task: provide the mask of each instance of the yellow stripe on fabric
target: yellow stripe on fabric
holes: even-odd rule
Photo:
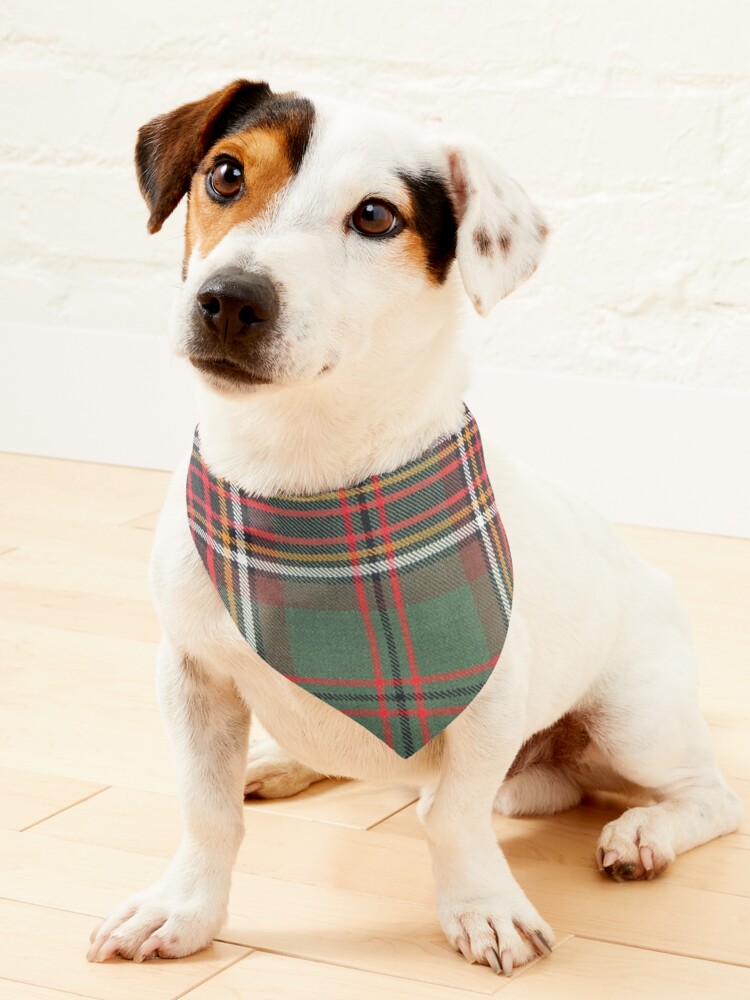
[[[268,556],[279,562],[286,561],[293,563],[321,563],[338,562],[345,560],[347,553],[290,553],[248,542],[238,538],[235,542],[235,548],[241,548],[253,554]],[[393,541],[390,547],[400,550],[411,546],[441,533],[454,525],[459,516],[450,515],[431,527],[410,535],[404,539]],[[355,549],[358,556],[385,555],[386,547],[381,545]],[[205,518],[196,510],[193,521],[205,529]],[[222,540],[228,537],[222,532]]]
[[[224,580],[229,603],[229,611],[233,620],[237,621],[237,610],[232,577],[232,569],[233,565],[232,558],[231,538],[227,530],[222,527],[220,534],[222,545],[222,554],[224,566]],[[219,498],[220,510],[222,521],[226,523],[229,519],[227,510],[226,495],[220,491]]]

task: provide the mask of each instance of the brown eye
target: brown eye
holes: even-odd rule
[[[401,221],[394,208],[382,200],[373,198],[364,200],[355,210],[352,214],[349,221],[350,227],[365,236],[382,236],[392,232],[401,225]]]
[[[243,184],[243,174],[241,165],[235,160],[227,158],[221,160],[214,165],[207,177],[207,185],[209,193],[217,200],[222,201],[234,199],[240,192]]]

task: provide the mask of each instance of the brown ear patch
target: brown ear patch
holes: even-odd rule
[[[151,212],[148,227],[151,233],[157,232],[189,188],[193,172],[215,140],[230,127],[236,115],[241,115],[269,98],[271,93],[266,83],[238,80],[198,101],[189,103],[154,119],[139,129],[135,153],[136,171],[141,192]]]
[[[295,95],[274,95],[266,83],[238,80],[225,88],[155,119],[139,130],[135,157],[139,186],[150,210],[149,231],[156,232],[190,188],[193,176],[198,166],[215,143],[227,135],[254,127],[266,127],[278,131],[284,136],[286,157],[292,170],[298,169],[304,155],[312,128],[314,113],[310,102]]]

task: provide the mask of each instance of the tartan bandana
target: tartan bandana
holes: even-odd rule
[[[467,408],[462,430],[438,441],[420,457],[391,472],[374,476],[352,487],[311,495],[254,496],[213,475],[201,457],[197,428],[187,479],[187,511],[194,544],[229,614],[248,643],[279,673],[366,728],[406,759],[447,726],[476,697],[488,679],[501,652],[509,624],[513,585],[510,551],[487,475],[477,424]]]

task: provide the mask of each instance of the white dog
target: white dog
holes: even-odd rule
[[[681,853],[737,828],[741,806],[718,770],[708,729],[698,710],[696,665],[671,582],[642,560],[593,511],[500,455],[487,455],[490,475],[512,550],[516,584],[510,630],[499,662],[483,691],[445,730],[405,760],[378,738],[264,664],[232,622],[198,555],[185,516],[186,461],[176,472],[158,527],[152,562],[152,583],[164,633],[158,659],[159,693],[179,764],[185,838],[163,877],[115,911],[94,933],[89,959],[183,957],[208,945],[225,919],[232,867],[243,833],[243,791],[263,797],[290,796],[327,774],[421,787],[420,813],[433,858],[440,920],[450,943],[468,959],[504,972],[550,950],[553,934],[514,878],[492,832],[491,814],[549,813],[575,805],[585,790],[642,787],[654,804],[629,810],[602,830],[595,856],[600,870],[617,879],[651,878]],[[398,118],[336,101],[273,94],[265,84],[240,81],[141,128],[135,156],[154,233],[186,193],[189,197],[183,284],[176,332],[177,348],[199,371],[201,452],[213,471],[251,494],[312,493],[341,488],[403,465],[461,425],[466,376],[457,340],[460,279],[476,309],[483,315],[534,271],[548,232],[538,211],[481,145],[465,137],[436,136]],[[247,751],[251,710],[274,738]]]

